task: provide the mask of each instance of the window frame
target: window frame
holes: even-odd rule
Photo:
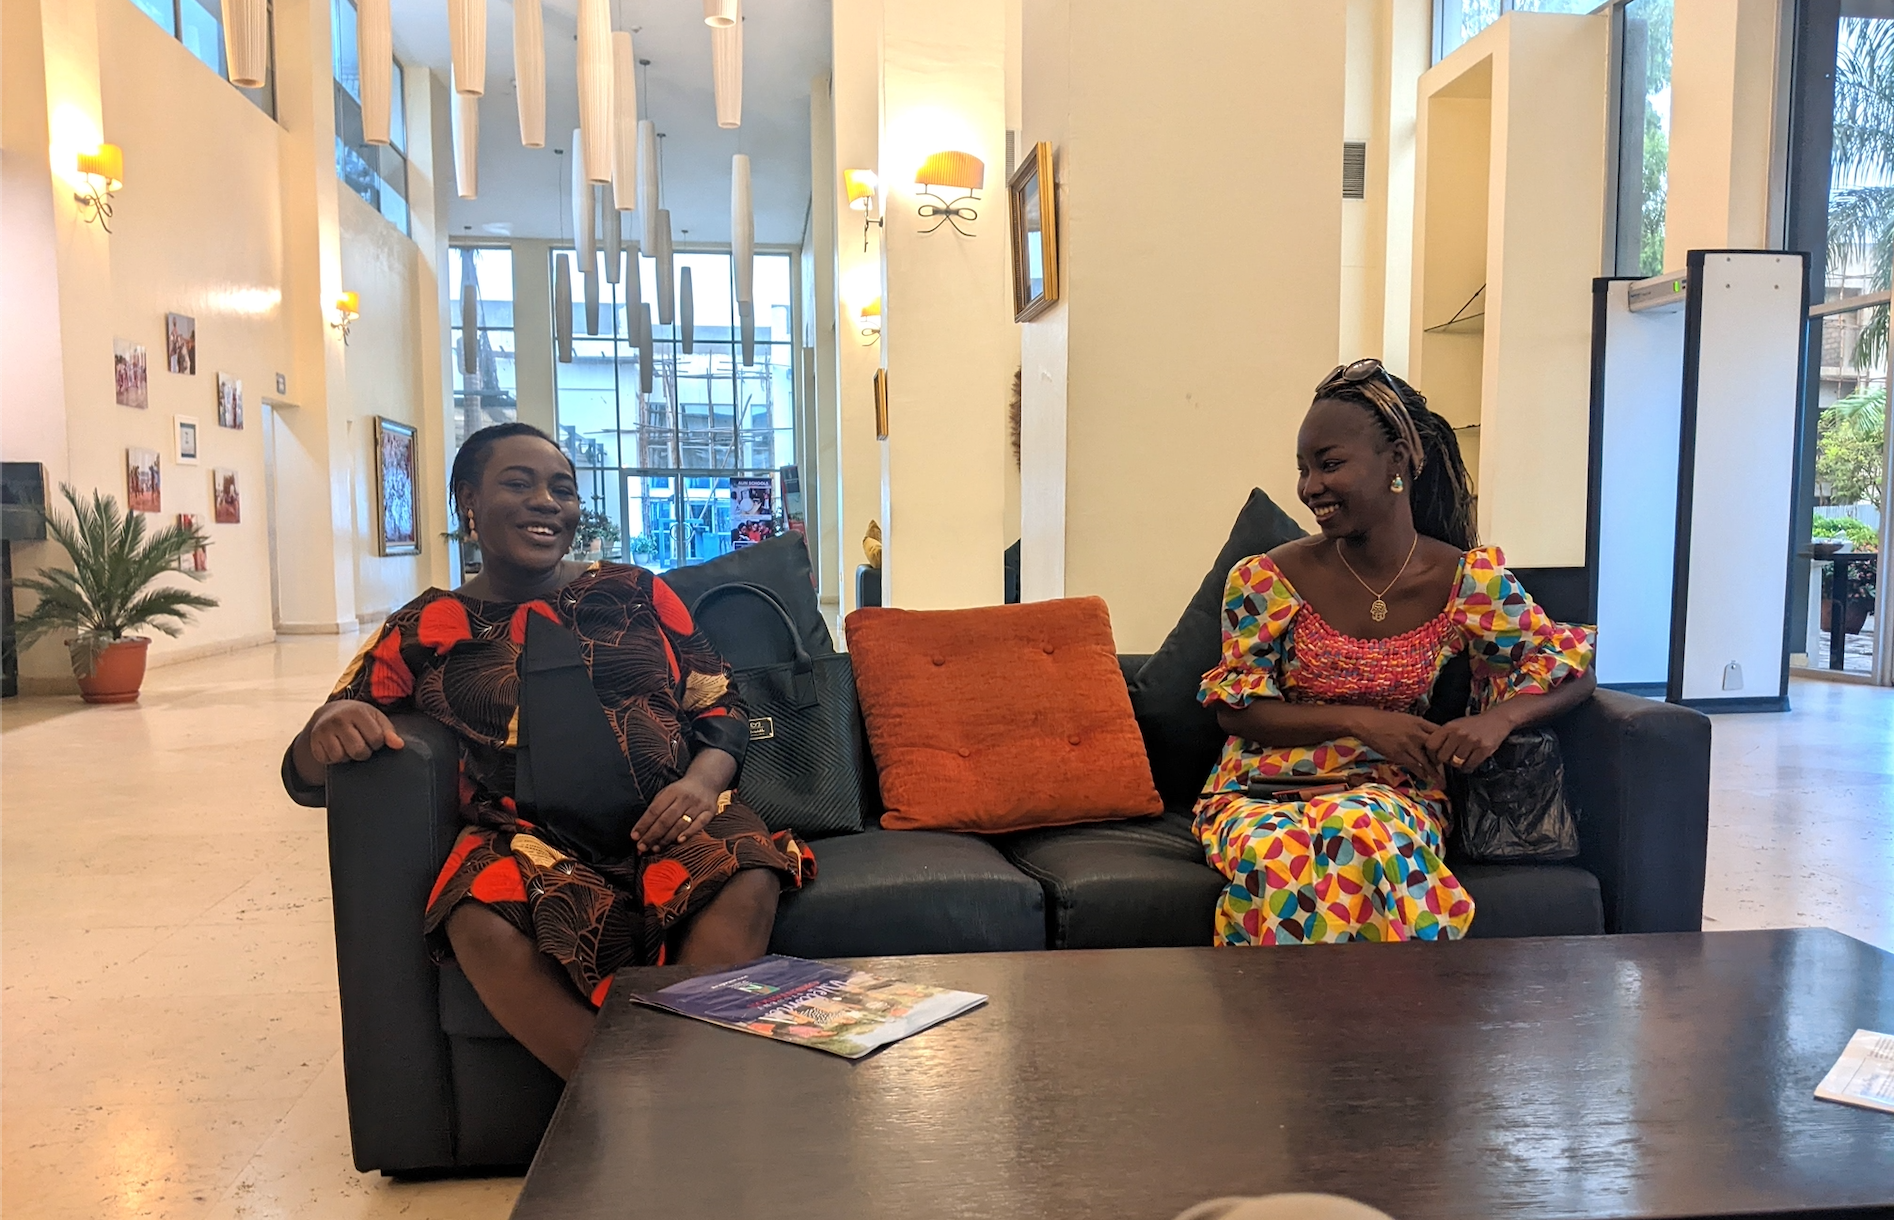
[[[345,108],[354,106],[354,128],[360,129],[359,63],[355,88],[351,90],[340,74],[342,40],[339,34],[341,9],[346,5],[359,22],[359,10],[355,0],[329,0],[332,30],[330,65],[336,148],[335,173],[346,189],[371,207],[405,236],[412,237],[411,188],[412,167],[406,152],[405,68],[397,56],[392,55],[390,144],[373,146],[364,141],[358,147],[343,134],[347,126]],[[352,154],[376,180],[374,199],[356,186],[345,171],[344,154]],[[399,183],[394,181],[384,171],[386,161],[379,149],[390,149],[400,163]],[[400,219],[391,216],[380,196],[384,188],[401,200]]]
[[[262,86],[252,89],[236,86],[229,78],[221,5],[211,14],[217,23],[218,39],[218,64],[212,64],[190,49],[184,38],[183,5],[197,2],[208,14],[212,11],[197,0],[152,0],[157,6],[169,7],[170,23],[168,29],[147,6],[146,0],[134,0],[133,7],[150,19],[169,37],[180,44],[193,59],[213,71],[271,119],[277,122],[274,0],[265,0],[268,50],[265,81]]]

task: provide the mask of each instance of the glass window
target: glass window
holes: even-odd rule
[[[134,5],[145,13],[167,33],[175,37],[177,33],[176,16],[173,0],[133,0]]]
[[[453,356],[453,386],[456,448],[481,427],[518,420],[513,315],[513,257],[510,248],[455,247],[449,260],[451,344]],[[463,301],[471,300],[475,333],[466,333]]]
[[[1622,9],[1622,55],[1619,78],[1620,121],[1618,145],[1615,265],[1618,274],[1648,277],[1663,273],[1671,90],[1670,85],[1673,0],[1633,0]]]
[[[337,174],[348,187],[404,233],[409,233],[405,147],[405,114],[402,71],[398,62],[393,64],[389,145],[372,145],[364,139],[360,95],[360,69],[357,59],[357,18],[354,0],[332,0],[334,93]]]
[[[224,79],[228,78],[222,22],[222,0],[132,0],[135,6],[153,20],[168,34],[179,39],[191,54]],[[238,89],[272,119],[275,115],[274,100],[273,3],[268,8],[270,56],[263,86]]]
[[[1578,14],[1590,13],[1605,7],[1612,0],[1434,0],[1434,61],[1438,62],[1507,12],[1536,12]]]
[[[758,253],[755,276],[757,330],[754,365],[743,366],[734,318],[731,261],[726,253],[686,252],[676,255],[677,268],[692,270],[694,351],[683,352],[681,325],[652,325],[652,390],[641,393],[638,343],[623,285],[601,285],[600,336],[585,334],[582,304],[574,302],[574,361],[555,366],[559,440],[581,472],[582,494],[610,527],[596,530],[599,557],[665,570],[732,551],[739,535],[754,536],[779,527],[739,521],[731,480],[765,480],[771,488],[770,505],[780,519],[780,468],[796,462],[794,349],[795,279],[789,255]],[[641,301],[656,302],[656,260],[639,258]],[[752,509],[756,499],[745,486],[744,506]]]

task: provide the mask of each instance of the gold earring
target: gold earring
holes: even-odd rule
[[[1406,486],[1403,477],[1397,474],[1392,481],[1390,485],[1390,490],[1396,493],[1400,493],[1404,491]]]

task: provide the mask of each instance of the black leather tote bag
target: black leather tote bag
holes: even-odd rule
[[[1549,862],[1573,859],[1578,853],[1576,813],[1565,792],[1563,763],[1558,738],[1549,728],[1529,728],[1511,733],[1493,755],[1469,772],[1449,770],[1448,789],[1463,853],[1474,861],[1496,863]]]
[[[741,582],[721,585],[706,591],[690,609],[707,639],[721,651],[725,646],[718,636],[750,625],[770,630],[746,630],[743,640],[731,640],[730,651],[753,656],[761,638],[780,638],[789,643],[781,660],[734,670],[733,679],[749,720],[750,743],[736,787],[742,802],[759,814],[771,831],[792,830],[809,838],[862,830],[862,741],[851,662],[845,653],[811,657],[787,609],[766,587]],[[755,614],[720,614],[708,616],[715,628],[706,627],[705,609],[735,600],[745,601]]]

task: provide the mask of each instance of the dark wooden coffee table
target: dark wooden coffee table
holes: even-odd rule
[[[1800,930],[1249,950],[1173,949],[886,958],[861,963],[878,973],[990,994],[988,1006],[855,1063],[634,1006],[626,994],[683,978],[678,968],[624,973],[605,1006],[596,1040],[567,1090],[513,1212],[516,1219],[942,1217],[1163,1220],[1208,1197],[1307,1190],[1349,1194],[1403,1219],[1894,1214],[1894,1116],[1816,1101],[1811,1092],[1858,1027],[1894,1032],[1894,957],[1829,930]]]

